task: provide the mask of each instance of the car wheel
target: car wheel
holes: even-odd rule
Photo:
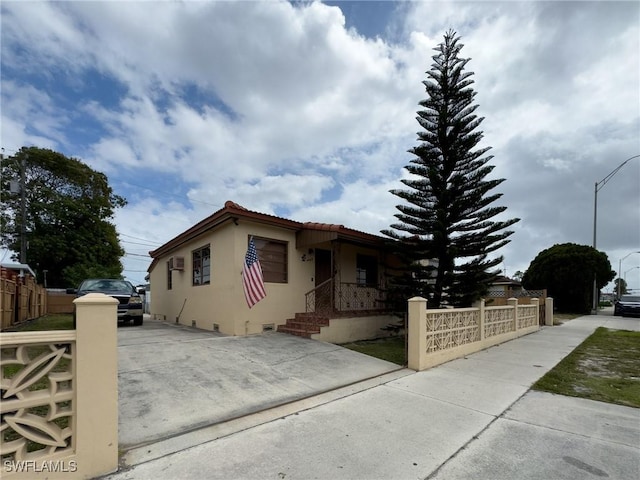
[[[139,316],[141,317],[134,317],[133,320],[133,325],[135,326],[139,326],[143,324],[143,316]]]

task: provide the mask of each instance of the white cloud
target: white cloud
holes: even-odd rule
[[[499,187],[508,217],[522,217],[510,244],[503,250],[508,273],[524,269],[540,250],[568,241],[591,243],[593,184],[630,156],[640,152],[640,69],[638,4],[621,2],[408,2],[394,17],[397,42],[366,38],[347,28],[341,9],[316,3],[293,5],[287,2],[140,2],[3,3],[2,62],[11,69],[12,78],[2,78],[2,143],[47,145],[78,156],[122,182],[141,171],[147,180],[162,175],[173,178],[192,205],[158,203],[163,191],[140,190],[116,219],[120,230],[163,241],[232,199],[246,207],[267,212],[287,211],[298,220],[337,223],[375,233],[393,223],[397,198],[388,193],[406,173],[401,169],[413,157],[405,152],[416,144],[418,102],[426,97],[422,83],[444,30],[455,28],[463,37],[463,56],[470,57],[485,138],[481,146],[492,146],[494,176],[508,179]],[[613,256],[640,246],[638,219],[640,161],[634,160],[600,193],[598,244]],[[92,71],[118,81],[117,100],[104,101],[107,92],[90,89]],[[78,140],[77,118],[82,114],[102,128],[96,140]],[[38,74],[64,82],[60,90],[44,81],[30,85],[14,79],[20,65],[35,78]],[[179,218],[168,231],[166,214]],[[90,96],[70,100],[74,92],[90,92]]]

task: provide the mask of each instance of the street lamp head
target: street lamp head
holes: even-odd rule
[[[640,250],[636,250],[638,251],[633,251],[629,253],[623,257],[622,258],[621,260],[624,260],[631,255],[636,253],[640,253]]]
[[[624,275],[626,279],[626,275],[629,271],[640,268],[640,266],[635,266],[625,271],[624,274]]]

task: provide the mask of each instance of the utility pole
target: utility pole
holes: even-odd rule
[[[28,158],[28,154],[24,154],[20,163],[20,179],[21,211],[20,246],[20,263],[25,264],[27,263],[27,250],[26,227],[26,203],[25,180],[26,161]]]

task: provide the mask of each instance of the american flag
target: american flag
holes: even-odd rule
[[[243,287],[246,300],[249,307],[250,308],[266,296],[261,266],[257,254],[256,247],[252,236],[251,237],[246,255],[242,273]]]

